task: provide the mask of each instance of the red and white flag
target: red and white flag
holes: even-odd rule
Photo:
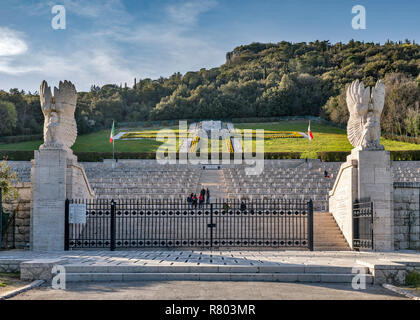
[[[310,121],[309,123],[308,130],[308,138],[309,140],[313,140],[314,139],[313,135],[311,131],[310,125]]]
[[[114,139],[114,120],[112,126],[112,127],[110,135],[110,143],[112,143]]]

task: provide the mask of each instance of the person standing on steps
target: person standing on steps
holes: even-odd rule
[[[199,200],[199,208],[201,209],[203,207],[204,201],[204,197],[203,193],[200,193]]]
[[[210,192],[208,188],[206,190],[206,203],[209,204],[210,204]]]
[[[197,208],[197,198],[196,194],[193,194],[192,200],[192,204],[194,208]]]
[[[187,201],[189,209],[192,209],[193,195],[193,193],[192,193],[187,197]]]

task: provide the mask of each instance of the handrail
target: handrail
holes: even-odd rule
[[[349,162],[347,162],[341,165],[340,170],[335,181],[332,189],[329,193],[330,198],[331,197],[334,196],[336,190],[340,179],[343,172],[345,170],[352,167],[357,167],[357,160],[354,160],[354,159]]]
[[[90,196],[95,197],[95,194],[91,187],[85,172],[84,168],[76,164],[73,163],[70,165],[78,169],[82,172],[82,175],[83,177],[89,192]]]

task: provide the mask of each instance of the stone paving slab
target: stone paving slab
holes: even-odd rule
[[[243,266],[276,266],[284,264],[293,265],[344,266],[352,266],[364,262],[367,266],[371,265],[396,266],[401,263],[416,266],[420,265],[420,252],[403,251],[386,253],[366,252],[330,252],[270,251],[158,251],[78,251],[56,252],[38,252],[18,250],[0,251],[0,264],[15,263],[39,259],[65,259],[70,264],[93,265],[138,265],[161,266],[181,265],[192,266],[200,265]]]
[[[52,276],[51,269],[53,264],[59,264],[69,267],[68,275],[73,274],[77,282],[83,279],[116,279],[113,281],[124,281],[124,274],[137,274],[126,276],[138,280],[153,280],[154,274],[160,274],[165,277],[176,280],[196,280],[194,273],[199,275],[198,280],[219,280],[223,279],[238,280],[253,279],[257,280],[270,279],[277,281],[292,278],[296,281],[322,282],[347,281],[353,276],[353,267],[365,267],[377,284],[387,283],[402,284],[408,271],[419,270],[420,260],[420,252],[411,252],[405,251],[385,253],[367,252],[336,252],[262,251],[174,251],[168,250],[156,251],[79,251],[57,252],[38,252],[13,250],[0,252],[0,267],[9,266],[12,261],[15,267],[20,261],[20,269],[22,277],[29,279],[37,279],[50,280]]]

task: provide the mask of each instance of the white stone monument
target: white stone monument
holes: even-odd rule
[[[33,189],[33,197],[31,221],[31,250],[64,250],[64,231],[65,199],[78,198],[88,199],[95,196],[89,184],[83,167],[78,164],[77,158],[70,149],[77,137],[77,128],[74,116],[77,100],[77,93],[73,84],[67,81],[60,82],[58,89],[54,87],[54,98],[50,88],[44,80],[41,85],[40,93],[41,107],[45,118],[44,125],[44,142],[34,154],[34,159],[32,163],[31,177]]]
[[[350,115],[347,127],[348,139],[354,148],[347,158],[347,162],[342,165],[333,189],[330,193],[330,210],[336,219],[346,238],[352,247],[352,203],[357,199],[363,199],[370,198],[374,205],[373,227],[374,249],[380,251],[386,251],[393,250],[393,188],[390,155],[380,143],[381,130],[380,125],[380,119],[385,99],[385,84],[379,80],[374,88],[365,87],[363,83],[356,80],[349,87],[347,91],[347,103]]]

